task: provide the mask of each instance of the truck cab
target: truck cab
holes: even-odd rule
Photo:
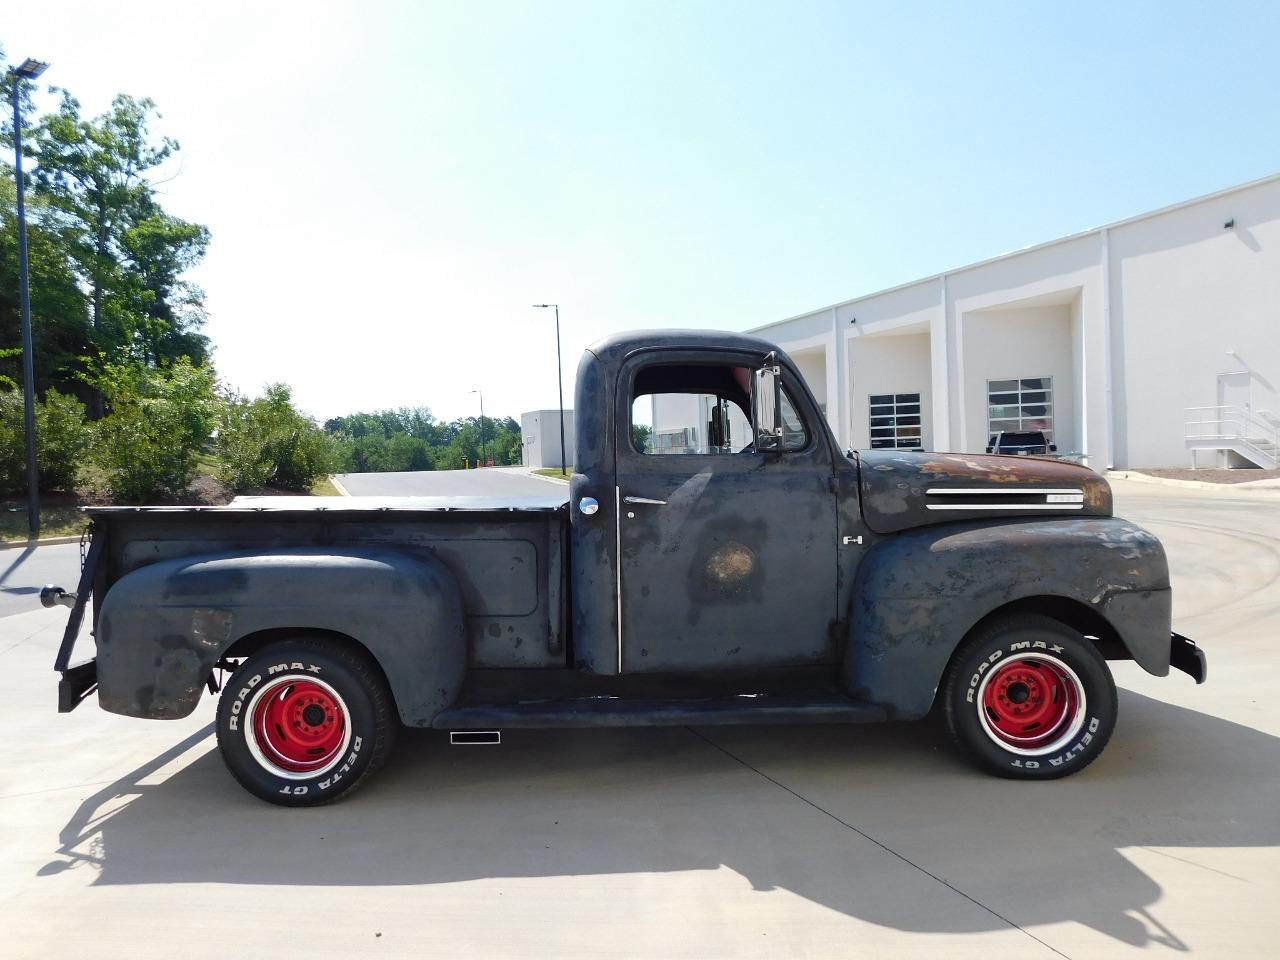
[[[574,547],[573,594],[577,665],[596,673],[712,672],[835,663],[839,651],[840,582],[848,583],[866,533],[857,509],[857,467],[838,450],[812,395],[792,364],[762,341],[747,337],[643,334],[610,339],[589,349],[579,369],[579,426],[570,501]],[[753,393],[763,361],[771,355],[769,389],[777,388],[782,434],[766,447],[757,435],[744,436],[737,448],[713,443],[675,455],[634,443],[637,412],[654,401],[707,397],[723,422],[754,423]],[[689,426],[711,432],[714,420]],[[602,605],[601,595],[617,601]]]

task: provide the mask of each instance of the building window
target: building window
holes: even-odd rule
[[[874,395],[869,397],[870,444],[872,448],[922,450],[921,406],[919,393],[902,393],[904,394]]]
[[[1053,390],[1051,377],[1037,377],[1016,379],[987,381],[988,393],[988,431],[991,436],[1001,432],[1041,430],[1048,440],[1053,443]]]

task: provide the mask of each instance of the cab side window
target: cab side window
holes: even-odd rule
[[[640,453],[652,455],[730,455],[754,451],[754,433],[750,419],[750,388],[752,369],[745,366],[689,364],[656,364],[641,369],[636,375],[632,391],[630,434],[631,446]],[[790,396],[784,389],[782,404],[784,449],[801,449],[808,444],[809,433]]]
[[[696,393],[660,393],[635,397],[632,409],[631,438],[633,447],[641,453],[659,455],[700,454],[704,455],[733,454],[750,445],[752,437],[750,425],[745,412],[728,398],[712,394]]]

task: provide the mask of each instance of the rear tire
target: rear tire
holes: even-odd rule
[[[1119,704],[1110,670],[1092,642],[1060,622],[1042,615],[1020,614],[998,620],[977,630],[963,642],[952,659],[942,689],[943,714],[949,733],[976,764],[990,773],[1009,778],[1042,780],[1063,777],[1083,769],[1101,753],[1115,727]]]
[[[217,740],[225,765],[240,784],[259,798],[281,805],[295,807],[325,804],[351,792],[384,762],[391,749],[398,724],[390,692],[377,664],[362,650],[327,638],[298,638],[273,643],[246,659],[227,681],[219,701],[216,724]]]

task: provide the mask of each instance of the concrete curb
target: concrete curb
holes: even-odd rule
[[[78,543],[82,539],[79,535],[39,539],[34,541],[29,540],[15,541],[0,541],[0,550],[73,543]]]
[[[568,477],[562,479],[558,477],[552,477],[539,474],[529,470],[527,474],[528,476],[561,486],[568,486],[569,482]]]
[[[329,480],[340,493],[343,496],[347,497],[352,496],[342,483],[338,480],[336,475],[330,475]]]
[[[1241,493],[1268,496],[1280,496],[1280,485],[1273,485],[1275,481],[1267,480],[1231,484],[1157,477],[1134,471],[1109,471],[1104,475],[1109,479],[1120,479],[1147,484],[1211,491],[1222,493]]]

